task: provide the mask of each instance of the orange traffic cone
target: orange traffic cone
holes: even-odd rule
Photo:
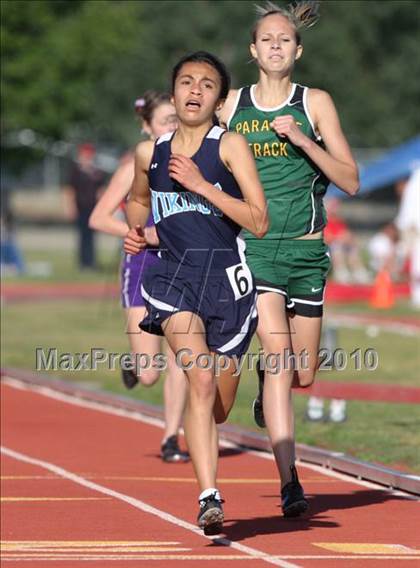
[[[393,285],[389,271],[383,268],[377,275],[373,287],[372,295],[370,301],[371,307],[381,309],[387,309],[392,307],[395,303],[395,296],[393,288]]]

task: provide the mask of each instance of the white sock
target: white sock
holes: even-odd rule
[[[219,492],[217,488],[209,488],[201,492],[198,499],[200,501],[213,494],[215,494],[215,499],[220,500],[221,500],[221,497]]]
[[[324,401],[322,398],[311,396],[308,401],[307,412],[309,419],[314,420],[320,420],[323,418],[324,406]]]
[[[346,400],[338,399],[332,399],[330,405],[329,413],[329,417],[332,422],[343,422],[346,418]]]

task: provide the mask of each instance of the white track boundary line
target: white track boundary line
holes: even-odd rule
[[[151,554],[139,556],[107,556],[103,555],[97,556],[68,556],[62,555],[54,557],[42,557],[42,554],[32,557],[19,557],[17,552],[13,557],[5,553],[2,557],[2,562],[38,562],[42,560],[44,562],[72,561],[97,562],[100,560],[109,562],[112,561],[136,561],[140,560],[157,561],[186,561],[233,560],[252,561],[253,557],[246,557],[243,555],[192,555],[187,556],[183,555],[153,555]],[[280,557],[292,560],[343,560],[347,561],[367,559],[368,560],[415,560],[419,561],[419,555],[415,554],[411,555],[362,555],[358,554],[354,556],[336,555],[288,555]],[[272,558],[279,558],[277,555]]]
[[[419,336],[420,331],[418,327],[409,323],[395,322],[385,322],[381,320],[359,318],[354,315],[339,315],[327,314],[325,317],[326,323],[331,322],[337,325],[350,329],[366,329],[369,327],[374,327],[378,328],[378,331],[400,335],[415,337]]]
[[[268,554],[258,550],[229,540],[225,538],[217,538],[205,537],[200,529],[195,526],[172,515],[154,507],[140,500],[95,483],[51,463],[28,456],[5,447],[1,445],[0,449],[1,453],[22,462],[43,468],[77,484],[92,490],[109,496],[124,502],[146,513],[156,516],[165,521],[187,530],[215,542],[236,550],[265,562],[284,568],[300,568],[299,566],[280,559],[275,558]]]
[[[41,386],[27,383],[18,379],[6,377],[2,377],[2,382],[8,385],[19,390],[34,392],[43,396],[85,408],[125,418],[155,426],[161,428],[165,427],[162,419],[146,416],[135,410],[128,410],[115,407],[104,402],[102,403],[86,400],[79,397],[75,394],[68,394],[55,390],[51,387]]]
[[[78,398],[77,395],[71,395],[59,392],[50,387],[40,386],[26,383],[18,379],[7,377],[2,377],[2,382],[14,388],[21,390],[35,392],[41,395],[77,406],[90,409],[149,424],[164,429],[164,424],[163,420],[146,416],[139,411],[134,411],[121,409],[102,403],[88,401]],[[420,501],[417,497],[408,494],[400,491],[387,488],[379,484],[373,482],[367,481],[314,464],[297,460],[301,465],[306,468],[349,483],[353,483],[365,487],[383,491],[398,497],[403,497],[409,500]],[[246,449],[244,452],[263,459],[274,460],[273,454],[250,449]],[[238,448],[237,444],[222,439],[219,443],[225,447]]]

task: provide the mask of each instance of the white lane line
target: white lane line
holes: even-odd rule
[[[33,502],[52,502],[63,501],[67,502],[80,501],[101,501],[108,500],[108,498],[90,497],[1,497],[0,500],[1,503],[6,502],[26,502],[24,503]]]
[[[28,456],[5,447],[1,446],[1,453],[22,462],[43,468],[75,483],[92,490],[113,497],[149,514],[154,515],[165,521],[190,531],[202,537],[205,535],[196,526],[152,506],[140,500],[108,488],[88,480],[51,463]],[[275,558],[268,554],[258,550],[229,540],[225,538],[218,538],[204,537],[215,542],[236,550],[265,562],[284,568],[300,568],[299,566],[280,559]]]
[[[106,403],[99,403],[78,398],[76,395],[71,395],[59,392],[54,390],[50,387],[40,386],[26,383],[17,379],[7,377],[3,377],[1,381],[9,386],[26,391],[35,392],[41,395],[77,406],[130,419],[155,426],[164,429],[164,423],[161,419],[145,416],[138,411],[126,410],[110,406]],[[409,500],[420,501],[416,496],[407,494],[397,490],[390,489],[375,483],[359,479],[355,477],[313,464],[302,462],[297,461],[304,467],[331,477],[350,483],[373,489],[383,491],[397,497],[403,497]],[[273,461],[275,457],[270,453],[248,449],[244,452],[257,457]],[[226,447],[238,449],[237,445],[226,440],[221,440],[220,444]]]
[[[81,549],[86,550],[98,549],[107,551],[111,548],[118,548],[122,551],[125,551],[129,548],[141,549],[146,546],[174,546],[182,543],[175,541],[113,541],[25,541],[1,541],[2,551],[22,551],[23,549],[30,550],[48,550],[52,549],[69,550]]]
[[[154,560],[163,561],[186,561],[195,560],[206,561],[216,560],[220,561],[225,560],[231,560],[254,561],[253,557],[241,555],[184,555],[180,554],[175,555],[165,554],[155,555],[151,554],[137,555],[91,555],[87,556],[77,555],[64,555],[49,556],[39,555],[35,556],[17,555],[3,555],[1,559],[3,561],[46,561],[92,561],[96,562],[100,560],[113,561]],[[363,555],[296,555],[272,556],[276,559],[301,560],[341,560],[348,561],[365,559],[363,560],[415,560],[419,561],[419,555],[369,555],[365,554]]]
[[[366,329],[369,327],[376,328],[380,331],[390,333],[414,337],[419,336],[420,328],[414,324],[398,322],[385,322],[378,318],[377,320],[372,318],[358,318],[357,316],[347,315],[339,315],[327,314],[326,321],[330,321],[337,325],[351,329]]]
[[[41,386],[22,382],[17,379],[7,377],[2,377],[2,382],[7,385],[15,388],[19,390],[34,392],[43,396],[78,406],[92,410],[96,410],[100,412],[131,419],[140,422],[149,424],[163,429],[164,422],[160,419],[146,416],[135,410],[132,411],[111,406],[106,403],[100,403],[86,400],[73,395],[68,394],[57,391],[50,387]]]

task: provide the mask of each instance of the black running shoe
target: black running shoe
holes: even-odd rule
[[[216,498],[216,493],[214,493],[199,501],[200,508],[197,519],[198,525],[204,532],[205,536],[211,536],[219,534],[222,530],[223,526],[224,515],[222,505],[224,501]]]
[[[122,380],[124,384],[127,389],[131,389],[135,387],[138,383],[139,382],[138,378],[135,373],[131,370],[122,369]]]
[[[297,517],[307,511],[309,505],[304,495],[303,489],[299,482],[297,471],[293,464],[290,468],[292,476],[292,480],[281,489],[281,496],[283,515],[288,518]]]
[[[257,425],[261,428],[265,428],[266,426],[263,407],[263,399],[264,377],[264,371],[265,370],[261,369],[259,361],[257,363],[258,385],[259,390],[257,398],[253,402],[252,408],[254,420]]]
[[[163,461],[168,463],[181,462],[185,462],[189,461],[189,457],[188,453],[181,451],[178,444],[177,436],[173,435],[168,438],[161,446],[161,457]]]

